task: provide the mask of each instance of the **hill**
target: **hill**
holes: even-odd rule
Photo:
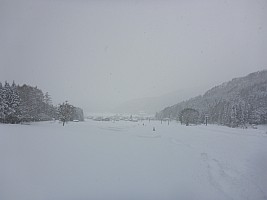
[[[113,111],[114,112],[135,114],[144,113],[154,115],[159,109],[163,109],[168,106],[195,96],[196,95],[200,94],[204,91],[206,91],[201,87],[197,88],[193,88],[185,90],[179,90],[167,93],[160,96],[141,98],[130,100],[116,107]]]
[[[192,108],[198,110],[200,114],[198,120],[200,123],[204,121],[205,116],[208,116],[210,122],[234,127],[241,126],[246,126],[246,124],[267,124],[267,70],[257,72],[252,73],[244,77],[235,78],[218,86],[216,86],[209,90],[203,95],[201,95],[166,108],[156,114],[156,118],[160,119],[165,118],[170,118],[175,119],[179,118],[180,112],[186,108]]]

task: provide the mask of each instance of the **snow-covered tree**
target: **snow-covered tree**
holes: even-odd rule
[[[185,109],[181,111],[180,115],[180,119],[181,123],[185,123],[187,126],[191,123],[192,124],[197,124],[198,122],[199,112],[197,110],[190,108],[185,108]]]
[[[83,110],[81,108],[75,107],[74,106],[74,110],[73,115],[72,115],[74,120],[84,121],[84,117]]]
[[[21,98],[21,102],[20,109],[23,121],[32,121],[47,120],[52,119],[52,117],[49,113],[46,108],[49,106],[45,103],[45,98],[42,91],[36,87],[29,86],[24,84],[23,86],[18,87],[18,91]],[[55,110],[51,105],[51,106],[48,107],[50,108]]]
[[[45,96],[42,91],[36,87],[33,87],[25,84],[21,86],[17,86],[13,80],[12,86],[7,82],[5,82],[4,87],[0,81],[0,122],[11,123],[15,123],[19,121],[42,121],[55,119],[59,119],[59,113],[61,114],[60,118],[64,123],[70,120],[77,119],[81,121],[84,119],[82,109],[76,108],[66,102],[61,105],[60,109],[52,105],[52,100],[50,96],[46,91]]]
[[[52,104],[52,99],[48,93],[47,91],[44,96],[44,109],[43,111],[46,115],[55,117],[54,114],[55,112],[54,111],[55,109]]]
[[[72,120],[72,118],[74,111],[74,106],[71,105],[66,101],[64,102],[61,104],[60,104],[58,108],[59,120],[63,122],[63,127],[65,123],[71,120]]]
[[[49,94],[48,93],[47,91],[44,96],[44,100],[45,104],[50,105],[52,105],[52,100]]]
[[[5,82],[5,86],[0,88],[0,116],[2,120],[3,121],[9,123],[14,123],[16,122],[18,117],[15,113],[18,112],[18,107],[20,103],[20,98],[17,92],[17,88],[14,82],[13,83],[11,87],[8,82]]]
[[[1,81],[0,83],[0,119],[3,120],[4,118],[4,107],[5,107],[4,103],[3,94],[3,89]]]

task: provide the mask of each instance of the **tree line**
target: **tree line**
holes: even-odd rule
[[[18,123],[23,122],[42,121],[46,121],[56,119],[62,120],[63,113],[62,106],[70,105],[71,104],[65,102],[57,106],[53,106],[51,97],[47,92],[44,94],[41,89],[24,84],[23,86],[16,85],[14,81],[11,85],[6,81],[3,86],[0,81],[0,123]],[[65,118],[64,122],[77,119],[75,120],[83,121],[84,118],[82,109],[75,107],[71,105],[69,116]]]

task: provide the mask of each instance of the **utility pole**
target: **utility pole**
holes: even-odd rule
[[[208,115],[206,113],[205,118],[205,124],[207,127],[208,121]]]

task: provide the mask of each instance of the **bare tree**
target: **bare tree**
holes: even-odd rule
[[[58,109],[59,115],[59,120],[63,122],[63,127],[65,124],[65,122],[67,122],[71,120],[74,110],[74,106],[71,105],[66,101],[64,102],[61,104],[60,104]]]

